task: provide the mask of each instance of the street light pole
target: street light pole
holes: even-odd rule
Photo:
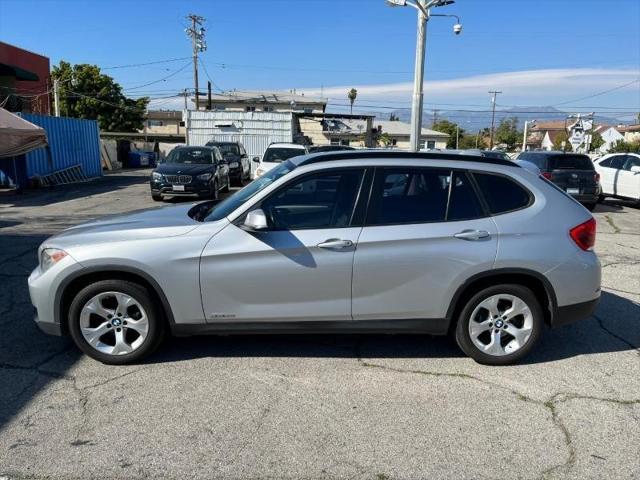
[[[438,7],[452,4],[456,0],[414,0],[414,2],[407,0],[385,0],[391,6],[410,6],[418,10],[416,49],[411,120],[410,143],[410,151],[416,152],[420,150],[420,141],[422,124],[424,68],[426,43],[427,22],[431,16],[447,16],[456,18],[458,23],[455,24],[453,29],[455,34],[459,35],[462,30],[459,19],[456,15],[435,15],[430,13],[431,7]]]
[[[528,128],[529,123],[534,124],[535,124],[536,120],[526,121],[525,119],[524,126],[523,141],[522,152],[526,151]]]
[[[410,143],[410,151],[417,152],[420,150],[420,140],[422,124],[423,92],[424,70],[426,43],[426,34],[428,15],[428,11],[425,10],[425,0],[417,0],[417,4],[421,7],[418,13],[417,28],[417,36],[414,79],[411,120]]]

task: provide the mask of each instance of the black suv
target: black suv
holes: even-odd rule
[[[251,172],[251,164],[247,153],[241,142],[225,142],[211,141],[206,143],[206,146],[217,147],[220,151],[224,160],[229,164],[229,176],[232,183],[241,186],[245,180],[249,180]]]
[[[174,148],[163,162],[152,172],[150,182],[152,198],[156,201],[161,201],[164,195],[174,196],[195,195],[201,198],[208,198],[217,199],[219,191],[226,192],[230,188],[229,167],[217,147],[200,147],[184,146]]]
[[[537,151],[533,152],[523,152],[518,155],[517,160],[527,161],[537,166],[543,176],[555,184],[590,210],[594,210],[600,192],[599,175],[596,171],[593,163],[589,156],[583,154],[567,153],[556,151]]]

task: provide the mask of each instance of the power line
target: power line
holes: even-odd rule
[[[123,65],[113,66],[101,68],[103,70],[120,69],[138,67],[158,64],[176,62],[176,61],[187,60],[191,57],[179,57],[181,58],[176,58],[161,60],[142,63]]]
[[[621,89],[636,83],[640,82],[640,79],[636,79],[630,82],[613,88],[590,95],[581,98],[575,99],[565,102],[558,103],[551,106],[556,106],[565,105],[569,103],[576,102],[596,97]]]
[[[187,62],[187,63],[177,70],[168,75],[157,80],[140,85],[134,87],[130,87],[123,90],[128,91],[135,90],[158,83],[165,81],[170,78],[176,75],[182,71],[190,65],[190,62]]]

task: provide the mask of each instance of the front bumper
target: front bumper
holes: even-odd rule
[[[28,279],[28,285],[31,302],[34,308],[34,320],[37,326],[45,333],[53,335],[61,335],[63,331],[61,324],[65,319],[60,318],[61,311],[60,304],[61,296],[59,294],[63,288],[63,283],[68,276],[82,269],[82,265],[74,260],[71,255],[67,255],[64,259],[50,268],[49,270],[42,272],[39,266],[34,269]]]
[[[152,194],[159,195],[195,195],[204,196],[213,194],[213,188],[208,181],[204,181],[200,182],[196,181],[192,181],[191,183],[178,186],[185,188],[182,190],[175,190],[172,184],[160,182],[151,182],[150,186]]]

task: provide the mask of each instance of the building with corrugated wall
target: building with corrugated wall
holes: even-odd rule
[[[94,120],[90,120],[29,114],[19,114],[26,120],[45,129],[47,133],[49,147],[38,149],[26,154],[27,176],[31,177],[44,175],[76,165],[80,165],[85,176],[90,177],[102,176],[102,170],[100,156],[100,146],[98,122]]]

